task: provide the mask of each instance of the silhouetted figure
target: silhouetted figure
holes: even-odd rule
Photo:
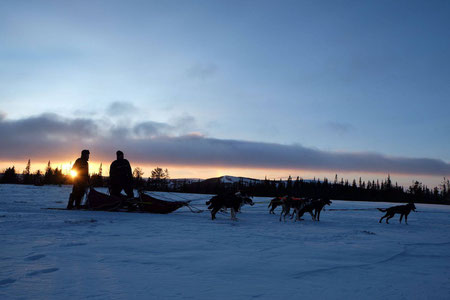
[[[110,166],[110,195],[120,196],[123,189],[129,198],[133,198],[134,196],[132,185],[132,172],[130,164],[128,160],[124,159],[124,154],[120,150],[116,152],[117,158]]]
[[[72,192],[70,195],[68,204],[66,209],[72,209],[75,202],[75,206],[78,210],[81,206],[81,201],[83,197],[86,192],[89,185],[89,168],[88,163],[90,151],[88,150],[83,150],[81,153],[81,157],[76,160],[72,168],[72,170],[76,172],[74,179],[74,183]]]

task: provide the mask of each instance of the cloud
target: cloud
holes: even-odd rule
[[[288,145],[207,138],[193,135],[176,137],[160,137],[155,139],[134,141],[132,146],[144,152],[131,150],[135,159],[144,162],[155,162],[190,165],[247,167],[252,168],[306,169],[315,170],[352,171],[412,174],[445,175],[450,174],[450,164],[440,160],[423,158],[414,158],[392,157],[374,153],[347,153],[323,151],[308,148],[298,145]]]
[[[48,113],[19,120],[7,120],[6,118],[0,119],[0,136],[5,143],[28,139],[34,140],[57,139],[61,141],[73,139],[92,138],[96,136],[97,128],[96,122],[90,119],[78,118],[69,119],[63,118],[55,114]]]
[[[189,134],[198,130],[198,126],[195,118],[192,116],[188,114],[184,114],[173,118],[169,121],[172,124],[173,128],[172,128],[174,133],[178,133],[180,135],[184,135]]]
[[[143,138],[147,137],[151,137],[163,135],[167,135],[174,127],[168,124],[159,122],[150,121],[146,121],[138,124],[134,126],[133,131],[137,136]]]
[[[151,163],[208,166],[222,166],[256,168],[297,169],[336,171],[344,172],[349,171],[433,175],[446,176],[450,175],[450,164],[440,159],[395,157],[374,153],[361,153],[325,151],[309,148],[299,145],[291,145],[210,138],[197,134],[174,136],[165,135],[165,131],[171,129],[174,125],[150,121],[124,127],[112,127],[108,129],[108,134],[98,135],[98,123],[93,119],[66,119],[50,113],[19,120],[0,119],[0,160],[25,160],[29,158],[46,160],[64,159],[73,160],[80,150],[86,148],[91,149],[91,158],[98,161],[112,158],[117,149],[123,150],[128,158],[138,164]]]
[[[0,138],[1,142],[0,153],[0,160],[12,160],[28,156],[45,157],[61,156],[61,151],[71,146],[69,145],[88,143],[97,138],[98,126],[94,120],[81,118],[69,119],[63,118],[55,114],[44,114],[23,119],[15,120],[0,119]]]
[[[133,103],[124,101],[116,101],[112,103],[107,107],[106,111],[108,115],[114,116],[118,116],[130,114],[135,112],[139,110],[134,106],[134,104]]]

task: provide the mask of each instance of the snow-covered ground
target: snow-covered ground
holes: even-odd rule
[[[382,214],[375,210],[345,211],[323,211],[320,222],[312,222],[308,216],[301,222],[278,222],[278,215],[268,215],[266,198],[255,198],[256,206],[244,206],[237,222],[231,221],[228,214],[218,214],[218,219],[211,222],[209,212],[195,214],[184,208],[168,215],[129,213],[45,210],[40,208],[65,206],[71,187],[0,185],[0,299],[177,299],[181,298],[202,299],[300,299],[450,299],[450,207],[416,204],[418,212],[409,214],[409,225],[399,224],[397,216],[389,225],[377,223]],[[365,208],[386,207],[393,204],[358,202],[333,201],[331,208]],[[179,201],[180,197],[198,200],[193,202],[200,208],[205,208],[206,195],[155,193]]]

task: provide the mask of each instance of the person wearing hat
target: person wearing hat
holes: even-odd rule
[[[88,162],[90,153],[89,150],[83,150],[81,153],[81,157],[76,160],[71,170],[73,173],[74,179],[74,183],[72,191],[70,195],[68,204],[66,209],[72,209],[74,206],[74,201],[77,209],[81,208],[81,201],[89,185],[89,169]]]
[[[116,152],[117,160],[113,161],[110,167],[110,195],[120,196],[123,189],[129,198],[133,198],[134,196],[132,185],[132,172],[130,164],[128,160],[124,159],[124,153],[120,150]]]

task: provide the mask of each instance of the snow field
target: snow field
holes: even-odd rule
[[[8,185],[0,185],[0,299],[127,299],[280,299],[284,298],[327,299],[448,299],[450,294],[450,206],[416,204],[418,212],[409,214],[409,225],[399,224],[397,216],[391,220],[389,225],[377,223],[382,214],[373,208],[394,205],[385,203],[334,201],[330,208],[373,209],[356,211],[322,211],[320,222],[313,222],[307,214],[302,222],[278,222],[279,207],[276,215],[269,215],[267,206],[269,198],[255,198],[255,207],[244,206],[237,222],[231,221],[229,214],[218,214],[215,221],[210,220],[210,212],[195,214],[184,208],[168,215],[133,213],[48,210],[40,208],[65,206],[72,187]],[[206,209],[204,202],[211,197],[206,195],[163,193],[152,193],[152,195],[175,200],[192,199],[196,207]]]

